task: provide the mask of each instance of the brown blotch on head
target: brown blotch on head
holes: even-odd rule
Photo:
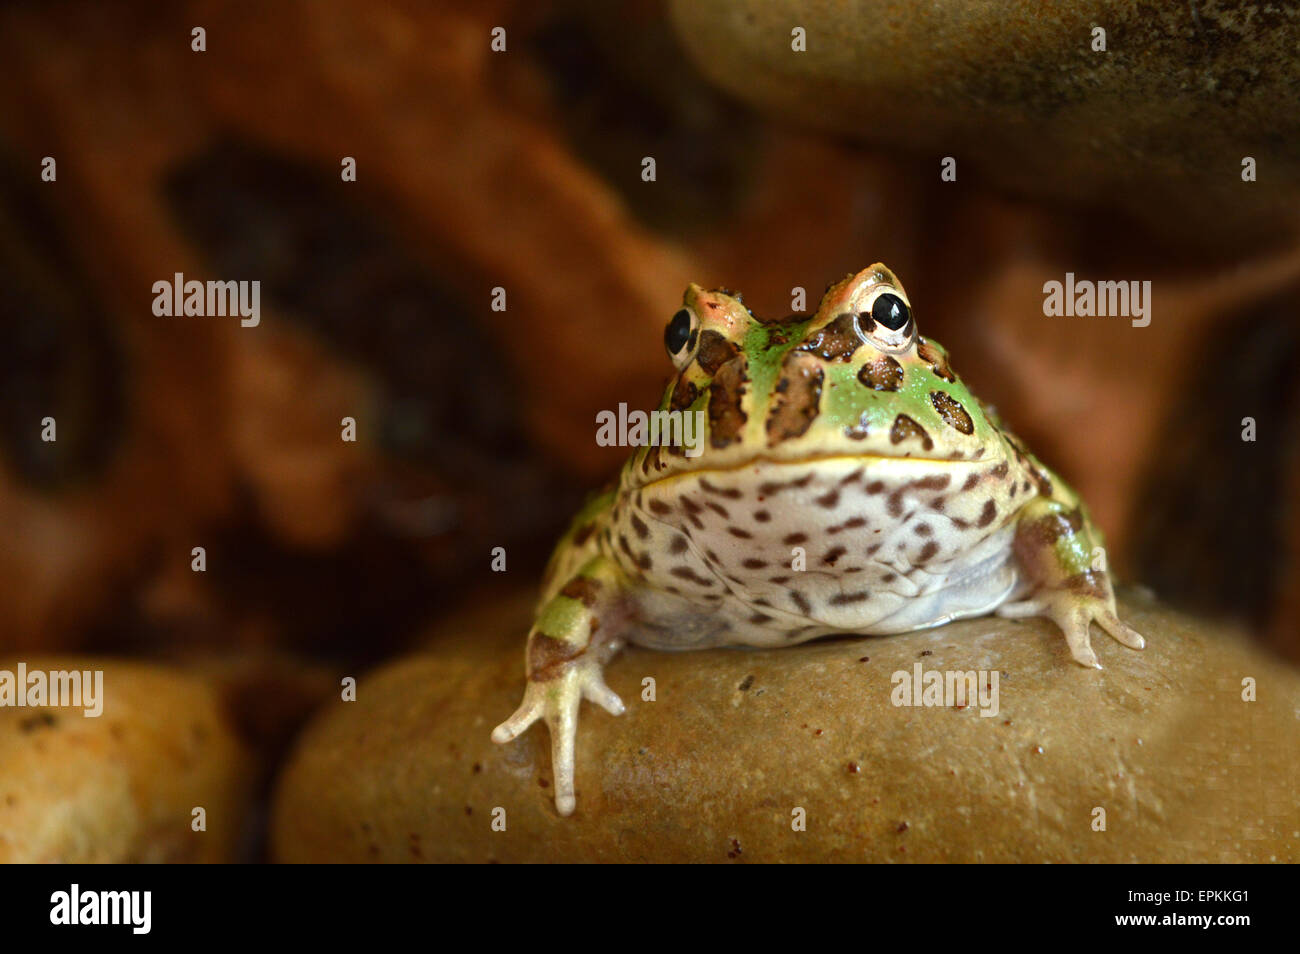
[[[675,536],[669,545],[669,551],[671,554],[678,555],[685,552],[688,548],[688,542],[684,535],[679,535]]]
[[[742,355],[722,365],[715,376],[710,391],[708,410],[710,429],[710,442],[714,448],[724,448],[739,438],[748,418],[742,407],[747,379],[747,362]]]
[[[739,353],[737,346],[717,331],[710,329],[704,331],[700,337],[698,350],[696,356],[696,364],[710,375],[715,375],[722,366],[737,357]]]
[[[904,371],[900,364],[893,358],[887,355],[881,355],[864,364],[858,374],[859,381],[865,386],[877,391],[898,391],[904,379]]]
[[[762,613],[755,613],[747,620],[751,624],[757,625],[769,622],[774,618]],[[741,683],[747,688],[749,686],[743,683]],[[747,677],[751,680],[752,680],[752,677]]]
[[[944,391],[932,391],[929,396],[932,404],[940,416],[947,424],[966,436],[974,433],[974,425],[970,416],[959,402]]]
[[[922,549],[918,557],[918,563],[923,563],[927,562],[935,556],[939,551],[940,547],[938,543],[934,541],[928,541]]]
[[[933,531],[930,525],[925,523],[920,523],[915,526],[914,531],[918,536],[930,536],[933,532]]]
[[[929,451],[933,449],[933,441],[922,426],[906,414],[898,414],[891,427],[890,438],[891,443],[897,445],[910,438],[918,438],[921,442],[923,449]]]
[[[840,315],[808,338],[806,342],[799,346],[798,351],[811,353],[828,362],[835,361],[848,362],[863,342],[856,331],[853,314],[846,313]]]
[[[649,534],[649,529],[645,522],[635,513],[630,516],[630,521],[638,538],[643,540],[647,538]]]
[[[683,374],[678,379],[674,387],[670,401],[670,410],[683,411],[690,407],[695,401],[699,394],[699,390],[695,383],[688,381]]]
[[[929,365],[936,375],[950,383],[955,382],[956,378],[946,358],[939,348],[922,338],[917,347],[918,356]]]
[[[843,432],[847,438],[855,440],[865,440],[869,435],[869,427],[867,422],[868,412],[864,410],[861,414],[858,422],[854,424],[846,425]]]
[[[661,500],[657,499],[651,499],[647,505],[649,510],[654,514],[658,516],[665,516],[671,513],[672,509],[668,504]]]
[[[785,440],[800,436],[808,430],[820,411],[820,402],[825,372],[814,357],[792,351],[783,361],[778,381],[774,389],[773,405],[766,422],[769,446],[774,446]]]

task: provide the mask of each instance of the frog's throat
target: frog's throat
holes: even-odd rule
[[[632,483],[631,489],[643,489],[667,485],[674,481],[724,474],[733,474],[755,469],[766,472],[776,471],[783,472],[797,471],[804,472],[822,466],[864,467],[881,476],[892,475],[907,477],[912,470],[931,474],[937,469],[961,470],[986,465],[997,458],[978,457],[961,459],[869,454],[829,454],[809,456],[785,460],[760,455],[732,465],[685,470],[641,483]]]

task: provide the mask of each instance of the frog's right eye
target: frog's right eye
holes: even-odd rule
[[[666,349],[677,369],[682,370],[688,365],[693,355],[698,338],[698,320],[688,308],[682,308],[673,317],[665,328],[664,339]]]

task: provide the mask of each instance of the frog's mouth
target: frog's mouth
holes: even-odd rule
[[[859,471],[884,480],[917,480],[936,473],[959,474],[969,472],[989,462],[983,457],[954,459],[897,455],[865,454],[827,454],[788,459],[781,459],[760,455],[730,465],[685,469],[648,480],[632,482],[632,490],[670,485],[674,481],[690,479],[707,479],[711,476],[736,478],[750,471],[753,478],[766,482],[786,480],[799,481],[805,473],[810,476],[820,471]]]

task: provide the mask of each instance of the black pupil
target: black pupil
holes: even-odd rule
[[[909,308],[897,295],[886,293],[879,296],[874,302],[871,314],[874,321],[893,331],[901,330],[907,323],[909,318]]]
[[[681,309],[671,319],[665,330],[664,339],[666,348],[670,355],[676,355],[681,352],[689,340],[691,327],[690,313],[685,309]]]

